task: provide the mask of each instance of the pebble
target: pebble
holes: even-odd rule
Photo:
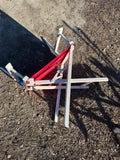
[[[22,148],[23,148],[23,144],[19,147]]]
[[[120,133],[120,129],[119,128],[115,128],[114,131],[114,133]]]
[[[53,152],[50,153],[54,156],[57,155]]]
[[[120,60],[120,58],[115,59],[118,61]]]
[[[22,122],[18,121],[18,125]]]
[[[119,31],[119,28],[115,28],[115,31]]]
[[[117,144],[117,147],[119,147],[119,144]]]
[[[8,155],[7,158],[10,159],[11,157],[11,155]]]

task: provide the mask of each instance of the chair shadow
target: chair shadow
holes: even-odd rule
[[[55,56],[51,51],[48,46],[44,43],[43,38],[42,36],[40,41],[40,39],[39,39],[35,36],[29,31],[16,21],[4,12],[1,9],[0,12],[0,57],[1,55],[0,61],[0,65],[1,67],[5,67],[9,62],[13,65],[14,69],[16,70],[24,76],[26,75],[29,77],[31,77],[33,75],[47,64],[53,59],[55,58]],[[50,107],[50,115],[53,119],[53,113],[54,108],[50,106],[55,102],[50,100],[52,97],[52,95],[55,95],[53,90],[53,94],[52,94],[48,91],[44,91],[44,97],[41,96],[39,92],[33,92],[41,98],[46,101],[47,99],[48,104]]]
[[[75,118],[80,129],[84,135],[84,136],[87,141],[88,136],[89,136],[85,125],[82,120],[81,116],[83,115],[90,118],[107,125],[108,128],[112,133],[113,138],[115,143],[120,145],[120,140],[118,136],[113,132],[116,127],[120,128],[120,125],[113,122],[110,115],[103,106],[103,104],[110,105],[113,109],[113,105],[115,107],[120,107],[120,101],[119,103],[120,96],[120,92],[118,92],[118,89],[120,89],[120,81],[119,76],[120,78],[120,73],[118,70],[112,63],[109,56],[106,56],[99,48],[88,36],[81,28],[76,27],[76,29],[74,29],[70,26],[64,21],[62,22],[79,37],[83,42],[87,44],[87,46],[91,48],[98,56],[102,58],[106,65],[104,65],[97,59],[91,56],[89,59],[90,63],[96,67],[99,71],[100,72],[96,72],[91,69],[87,64],[79,64],[73,65],[74,74],[75,78],[78,74],[80,78],[81,77],[102,77],[103,73],[106,78],[107,76],[109,80],[108,82],[108,87],[106,86],[107,84],[104,85],[106,88],[110,87],[111,90],[114,98],[110,96],[108,96],[107,91],[104,91],[100,83],[94,83],[90,85],[90,89],[86,91],[72,91],[71,106],[71,111]],[[84,104],[80,104],[74,100],[80,97],[82,97],[94,100],[98,107],[97,110],[99,111],[100,115],[100,116],[95,113],[94,109],[90,104],[90,107],[85,108]],[[76,109],[75,105],[76,106],[78,107]]]
[[[31,76],[43,67],[51,60],[55,57],[51,52],[44,42],[36,37],[29,31],[4,12],[1,9],[0,11],[0,57],[1,55],[0,62],[0,66],[4,66],[3,67],[8,63],[11,62],[14,68],[19,72],[24,75]]]

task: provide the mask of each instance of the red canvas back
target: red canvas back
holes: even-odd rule
[[[70,50],[71,46],[70,46],[58,56],[55,58],[44,67],[31,77],[32,78],[34,78],[34,81],[37,81],[42,79],[52,71],[60,64],[62,63],[65,58],[70,52]]]

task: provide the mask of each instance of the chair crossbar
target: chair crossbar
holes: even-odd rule
[[[95,83],[100,82],[107,82],[108,80],[108,78],[107,77],[101,78],[103,77],[99,78],[82,78],[72,79],[71,77],[71,83],[92,83],[97,82]],[[52,84],[63,84],[67,83],[67,80],[65,79],[57,79],[59,80],[55,80],[54,82],[51,80],[45,80],[35,81],[34,84],[37,85]],[[28,87],[30,84],[27,84]]]
[[[57,89],[66,89],[68,87],[64,86],[56,86],[52,85],[54,86],[34,86],[34,89],[39,90],[41,90],[46,89],[44,90],[48,89],[46,90]],[[88,86],[85,87],[80,85],[81,86],[71,86],[71,89],[88,89],[90,87]],[[87,85],[86,83],[85,85]]]
[[[67,80],[67,86],[66,91],[65,106],[65,114],[64,125],[67,127],[69,127],[69,118],[70,106],[70,102],[71,88],[71,83],[72,69],[72,60],[74,47],[72,44],[71,47],[70,52],[68,65]]]
[[[59,74],[64,71],[67,70],[67,67],[63,67],[65,68],[58,70],[54,77],[53,77],[52,81],[54,84],[55,80],[62,78],[62,75],[61,75],[58,77]]]

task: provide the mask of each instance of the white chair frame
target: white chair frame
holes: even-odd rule
[[[26,90],[37,90],[52,89],[56,89],[58,90],[57,95],[56,105],[55,114],[55,122],[58,122],[58,117],[60,109],[65,111],[64,125],[65,127],[69,127],[69,121],[70,107],[70,103],[71,89],[87,89],[89,88],[88,84],[95,82],[104,82],[108,81],[108,79],[107,77],[101,78],[82,78],[72,79],[72,61],[74,46],[74,42],[69,42],[66,38],[62,33],[63,31],[63,27],[59,29],[54,47],[44,38],[43,39],[46,44],[50,47],[56,56],[60,55],[59,54],[58,52],[58,48],[60,41],[60,39],[63,38],[68,45],[69,46],[71,45],[69,57],[65,58],[62,63],[59,70],[58,70],[56,74],[53,78],[52,80],[44,80],[34,81],[34,79],[26,76],[21,75],[20,73],[15,70],[11,64],[12,63],[8,63],[5,68],[7,69],[5,70],[4,68],[0,67],[0,71],[1,70],[7,74],[9,76],[15,80],[22,85],[26,87]],[[66,89],[65,108],[60,108],[60,103],[61,91],[62,89]],[[62,79],[63,77],[63,73],[66,69],[67,71],[67,79]],[[82,83],[81,85],[73,86],[70,84],[75,83],[75,84],[80,83],[78,84]],[[66,67],[64,67],[65,63],[67,60],[68,58],[68,66]],[[28,81],[29,83],[29,84],[27,83]],[[59,85],[56,85],[57,84]]]

